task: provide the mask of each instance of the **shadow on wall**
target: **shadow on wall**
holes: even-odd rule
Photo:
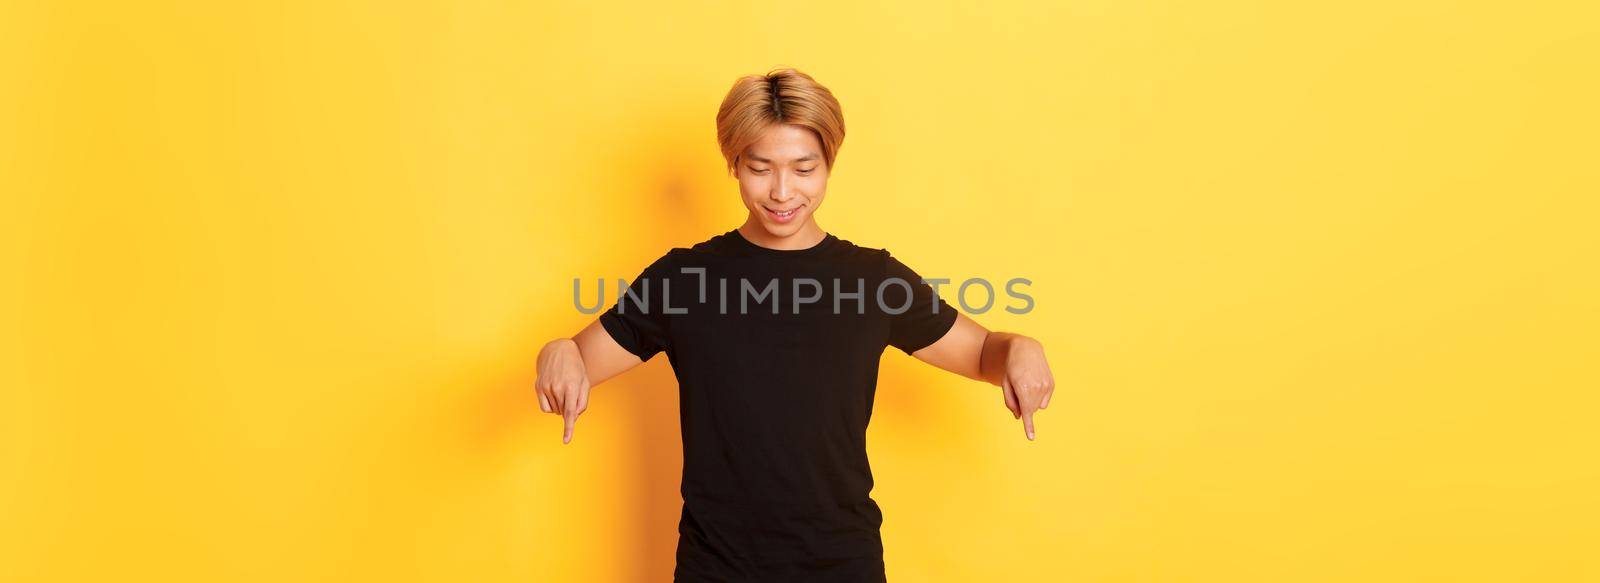
[[[706,167],[705,158],[686,153],[715,151],[714,132],[709,126],[709,116],[688,116],[663,113],[703,110],[695,107],[663,107],[659,116],[641,116],[636,127],[649,129],[635,140],[622,142],[632,148],[616,157],[647,171],[638,173],[642,180],[629,188],[637,203],[621,207],[638,209],[627,217],[642,249],[640,255],[650,258],[631,269],[634,273],[673,247],[688,246],[733,228],[736,224],[718,224],[718,205],[738,205],[737,184],[717,171],[721,166]],[[667,580],[673,573],[681,507],[682,446],[679,422],[678,384],[665,354],[658,354],[650,361],[598,389],[627,393],[627,398],[614,400],[623,427],[631,428],[630,450],[622,459],[632,461],[632,470],[618,473],[637,477],[626,485],[632,491],[623,502],[632,518],[630,581]]]
[[[676,112],[704,110],[679,104],[658,103],[639,111],[631,127],[642,128],[638,135],[617,137],[615,150],[594,153],[610,166],[629,169],[630,179],[619,191],[596,193],[599,197],[617,197],[602,204],[609,209],[604,225],[595,225],[594,245],[619,241],[631,246],[623,252],[641,260],[606,278],[633,277],[653,260],[674,247],[691,245],[737,226],[723,223],[729,212],[720,205],[739,205],[736,184],[701,154],[717,151],[708,116],[687,116]],[[681,504],[682,455],[676,378],[664,353],[649,361],[593,389],[590,416],[602,405],[607,424],[621,427],[624,436],[618,458],[597,461],[600,475],[619,476],[620,499],[596,502],[615,505],[628,522],[612,553],[623,565],[622,581],[669,580],[674,568]],[[490,466],[516,456],[517,435],[537,424],[539,447],[562,447],[554,432],[560,421],[540,411],[532,387],[537,364],[529,354],[551,338],[573,334],[595,316],[583,316],[573,329],[557,329],[546,323],[566,320],[573,307],[564,301],[558,305],[538,307],[527,314],[526,329],[513,336],[498,376],[461,380],[453,383],[486,388],[449,421],[470,442],[467,446]],[[583,439],[585,421],[579,420],[578,439]]]

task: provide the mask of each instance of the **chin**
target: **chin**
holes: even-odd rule
[[[786,238],[795,234],[805,225],[803,220],[796,220],[790,223],[783,224],[762,220],[761,224],[766,232],[775,238]],[[800,219],[803,217],[795,217]]]

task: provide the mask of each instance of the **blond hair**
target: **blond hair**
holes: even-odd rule
[[[791,124],[807,128],[817,136],[822,146],[822,157],[830,171],[845,135],[845,128],[841,108],[831,91],[803,72],[790,68],[780,68],[763,75],[751,75],[737,79],[720,106],[716,119],[718,141],[730,173],[734,173],[739,159],[746,148],[758,139],[761,133],[773,124]]]

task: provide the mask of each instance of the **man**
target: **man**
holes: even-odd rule
[[[1005,404],[1034,439],[1033,413],[1047,406],[1054,384],[1040,343],[1026,336],[989,331],[948,305],[912,270],[883,250],[862,247],[823,231],[815,219],[845,130],[841,110],[831,92],[804,73],[785,69],[737,80],[717,115],[718,138],[730,171],[738,180],[748,217],[741,226],[688,248],[673,249],[645,269],[616,304],[572,338],[550,341],[539,354],[537,389],[541,409],[565,417],[564,443],[570,442],[577,417],[586,410],[590,388],[665,351],[680,385],[680,413],[684,446],[683,505],[675,577],[678,581],[884,581],[880,508],[869,496],[873,483],[864,443],[882,350],[890,345],[939,368],[1000,386]]]

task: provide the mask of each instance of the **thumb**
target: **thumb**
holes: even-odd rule
[[[1013,413],[1013,418],[1020,418],[1020,403],[1009,381],[1009,377],[1002,377],[1002,381],[1001,385],[1004,403],[1009,410]]]

